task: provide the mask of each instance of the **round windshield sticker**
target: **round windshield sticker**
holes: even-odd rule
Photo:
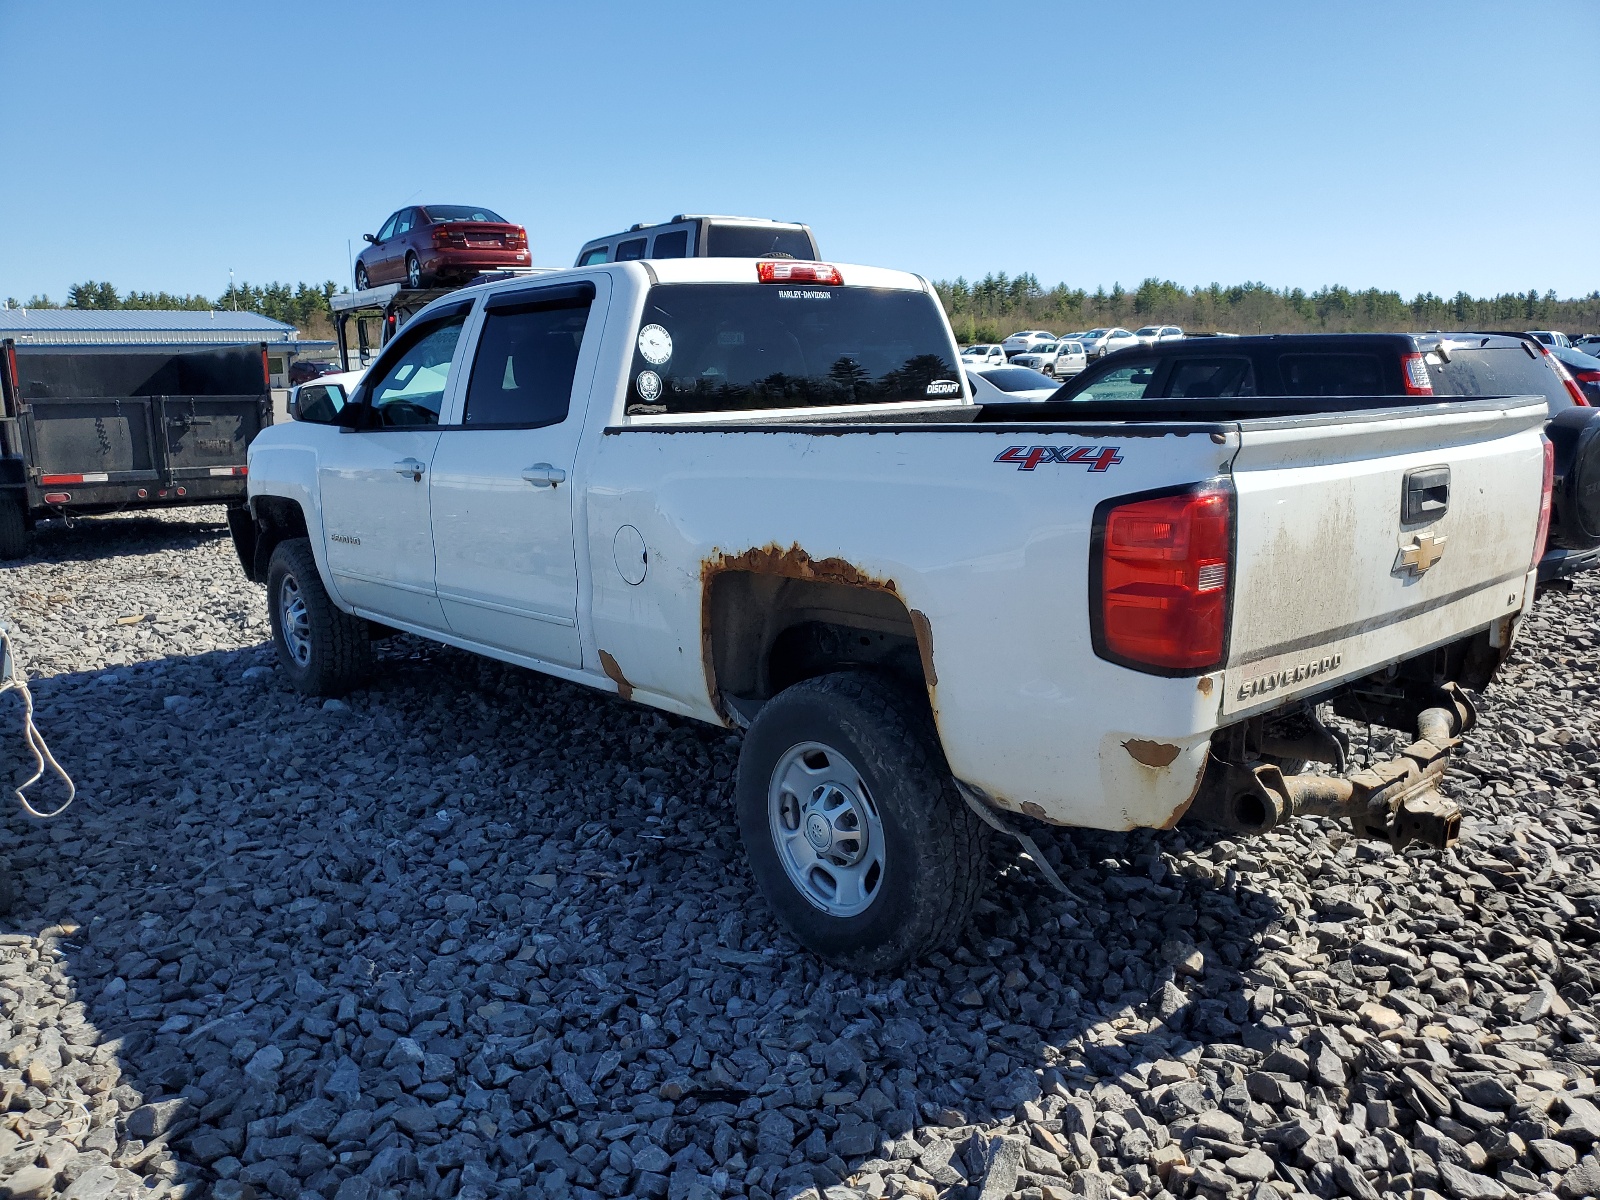
[[[637,341],[640,353],[647,362],[653,365],[661,365],[668,361],[673,352],[672,338],[666,329],[657,324],[650,324],[640,330]]]
[[[660,396],[662,389],[662,382],[659,376],[653,371],[646,370],[640,373],[636,380],[636,388],[639,395],[646,402],[653,402]]]

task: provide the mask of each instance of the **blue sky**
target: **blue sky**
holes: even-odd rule
[[[910,269],[937,278],[1032,270],[1046,284],[1129,286],[1152,274],[1188,285],[1249,280],[1314,288],[1325,283],[1478,294],[1535,287],[1573,296],[1600,288],[1600,108],[1590,76],[1600,37],[1600,3],[1541,4],[1053,3],[563,4],[61,4],[0,0],[6,78],[0,190],[0,296],[54,295],[83,278],[108,279],[123,288],[221,293],[231,267],[243,281],[350,279],[346,248],[407,200],[484,203],[527,225],[536,263],[568,264],[584,239],[687,210],[807,220],[827,257]]]

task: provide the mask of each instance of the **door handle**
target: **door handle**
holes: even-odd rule
[[[521,477],[536,487],[554,487],[566,479],[566,472],[547,463],[537,463],[521,472]]]
[[[426,469],[426,464],[414,458],[407,458],[394,464],[394,470],[399,474],[411,476],[414,481],[420,481]]]

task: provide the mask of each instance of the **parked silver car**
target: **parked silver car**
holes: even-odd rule
[[[1185,336],[1183,331],[1180,327],[1173,325],[1148,325],[1135,331],[1134,336],[1139,340],[1140,344],[1149,345],[1162,341],[1179,340]]]
[[[1140,341],[1132,332],[1120,327],[1092,329],[1083,334],[1080,340],[1089,358],[1096,359],[1118,350],[1141,345]]]

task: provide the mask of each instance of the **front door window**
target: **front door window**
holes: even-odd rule
[[[379,427],[437,425],[451,371],[452,360],[465,318],[464,314],[426,328],[396,357],[370,389],[368,402],[372,412],[373,424]]]

